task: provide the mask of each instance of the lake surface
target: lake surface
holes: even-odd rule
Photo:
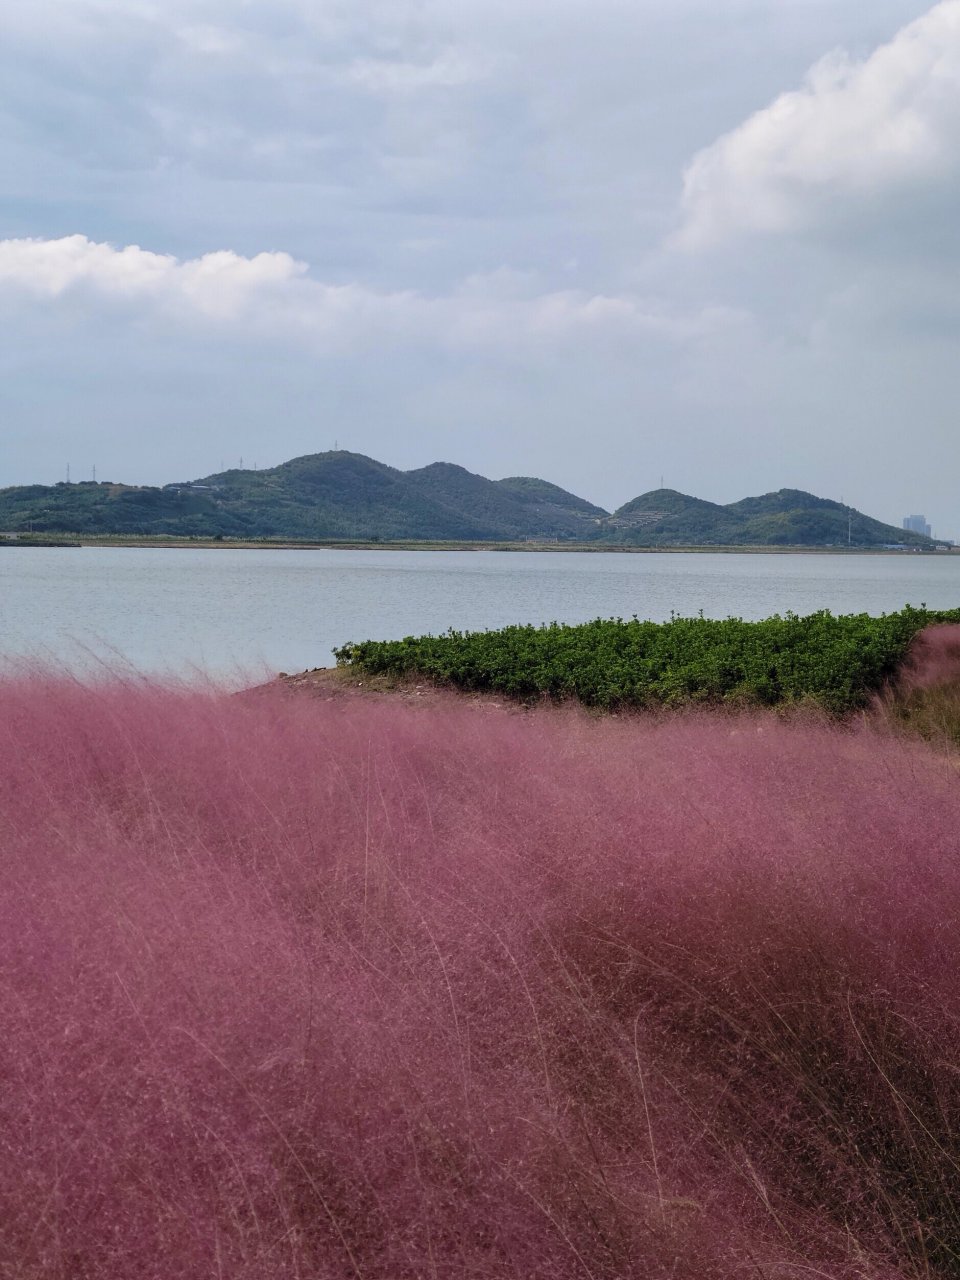
[[[568,553],[96,548],[28,548],[0,546],[0,662],[26,658],[82,670],[125,663],[145,672],[185,675],[198,671],[241,682],[273,673],[333,664],[332,648],[350,640],[395,638],[449,629],[484,629],[512,623],[579,622],[600,616],[664,620],[673,613],[756,619],[786,611],[882,612],[925,603],[931,607],[960,607],[960,556]]]

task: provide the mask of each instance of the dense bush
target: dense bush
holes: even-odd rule
[[[960,1036],[960,794],[954,769],[922,746],[846,731],[752,719],[595,720],[565,712],[322,704],[278,696],[231,698],[116,684],[97,689],[40,679],[0,684],[0,1275],[18,1280],[247,1278],[706,1280],[737,1277],[917,1280],[956,1275],[960,1253]]]
[[[420,675],[470,690],[489,690],[520,698],[574,698],[587,705],[603,707],[722,703],[766,705],[812,700],[838,714],[863,706],[897,670],[913,637],[931,622],[960,620],[960,610],[935,612],[911,607],[879,618],[864,614],[837,617],[825,610],[806,617],[789,614],[757,622],[676,617],[664,624],[636,620],[597,620],[582,625],[512,626],[496,631],[468,633],[452,631],[440,636],[409,637],[400,641],[350,643],[334,651],[338,664],[392,676]]]

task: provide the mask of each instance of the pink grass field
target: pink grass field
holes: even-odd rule
[[[960,1275],[960,774],[929,748],[872,732],[754,718],[594,719],[573,713],[501,714],[468,706],[430,707],[172,690],[121,679],[94,689],[37,674],[0,683],[0,1275],[17,1279],[204,1280],[475,1278],[928,1278]]]

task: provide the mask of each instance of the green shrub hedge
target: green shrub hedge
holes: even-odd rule
[[[442,635],[346,644],[334,651],[338,665],[391,676],[420,676],[468,690],[492,691],[521,699],[573,699],[601,708],[671,706],[691,703],[773,705],[811,700],[840,715],[860,707],[894,675],[916,633],[935,622],[960,622],[960,610],[932,611],[923,606],[876,617],[866,614],[836,616],[825,610],[803,617],[789,613],[760,621],[674,617],[666,623],[603,618],[579,625],[521,625],[485,632],[449,631]]]

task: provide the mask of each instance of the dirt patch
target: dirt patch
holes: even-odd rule
[[[273,690],[278,687],[291,694],[311,697],[324,702],[340,702],[347,700],[399,701],[407,704],[434,707],[454,704],[471,706],[480,711],[495,713],[523,713],[530,710],[529,706],[490,693],[468,692],[438,685],[424,679],[402,678],[362,673],[346,668],[315,668],[295,674],[280,673],[275,680],[251,692]]]

